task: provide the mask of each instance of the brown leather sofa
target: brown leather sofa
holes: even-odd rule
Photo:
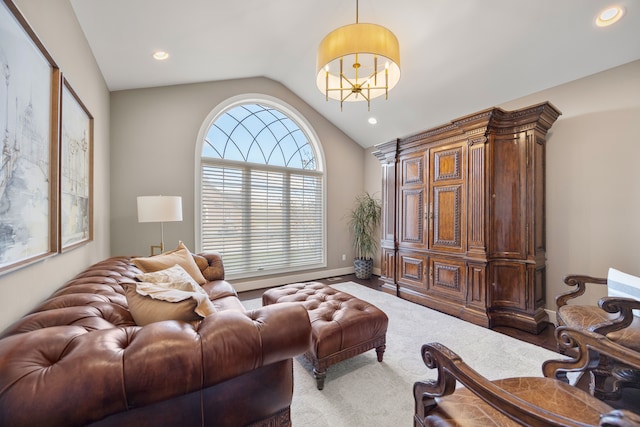
[[[196,321],[165,320],[138,327],[133,321],[123,289],[141,272],[127,257],[114,257],[95,264],[76,276],[35,309],[0,334],[0,425],[7,426],[204,426],[289,426],[293,384],[292,357],[306,352],[310,343],[310,324],[306,310],[300,305],[284,303],[245,312],[232,286],[224,280],[224,272],[220,258],[214,254],[200,254],[193,257],[208,282],[203,285],[216,309],[215,313]]]

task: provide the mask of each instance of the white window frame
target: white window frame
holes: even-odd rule
[[[266,272],[248,272],[236,275],[227,275],[226,279],[241,279],[255,277],[267,274],[280,274],[302,272],[327,267],[327,223],[326,219],[327,213],[327,190],[325,157],[317,134],[306,118],[293,107],[280,99],[264,94],[252,93],[235,96],[227,99],[218,104],[207,116],[200,127],[195,145],[194,210],[194,240],[196,244],[196,252],[201,252],[203,247],[201,215],[202,209],[201,199],[202,193],[202,151],[205,138],[209,129],[218,118],[229,110],[239,105],[253,103],[267,105],[279,110],[291,118],[307,136],[309,143],[315,151],[317,172],[321,173],[323,190],[322,199],[322,225],[323,229],[322,242],[322,260],[319,264],[300,268],[273,270]]]

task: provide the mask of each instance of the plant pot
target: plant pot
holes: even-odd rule
[[[355,276],[359,279],[370,279],[372,275],[373,269],[373,258],[367,259],[354,259]]]

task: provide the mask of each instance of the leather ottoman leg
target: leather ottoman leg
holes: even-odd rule
[[[316,378],[317,388],[319,390],[323,390],[326,376],[326,369],[322,371],[321,371],[314,367],[313,372],[315,380]]]
[[[386,345],[381,345],[383,346],[376,347],[377,358],[378,362],[382,362],[383,360],[383,355],[386,348]]]

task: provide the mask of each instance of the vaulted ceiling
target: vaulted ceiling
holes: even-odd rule
[[[246,0],[238,1],[204,0],[70,0],[110,91],[260,76],[279,81],[365,148],[445,123],[454,118],[639,59],[640,55],[640,3],[633,0],[618,1],[627,10],[623,19],[611,27],[597,28],[594,23],[597,13],[613,3],[608,0],[360,0],[358,21],[379,24],[394,32],[400,43],[402,77],[387,99],[373,99],[369,112],[366,103],[345,103],[342,113],[338,101],[327,101],[315,84],[317,48],[323,37],[336,28],[355,22],[356,0]],[[166,50],[171,56],[165,61],[155,61],[151,55],[156,50]],[[367,124],[368,117],[377,117],[378,125]]]

